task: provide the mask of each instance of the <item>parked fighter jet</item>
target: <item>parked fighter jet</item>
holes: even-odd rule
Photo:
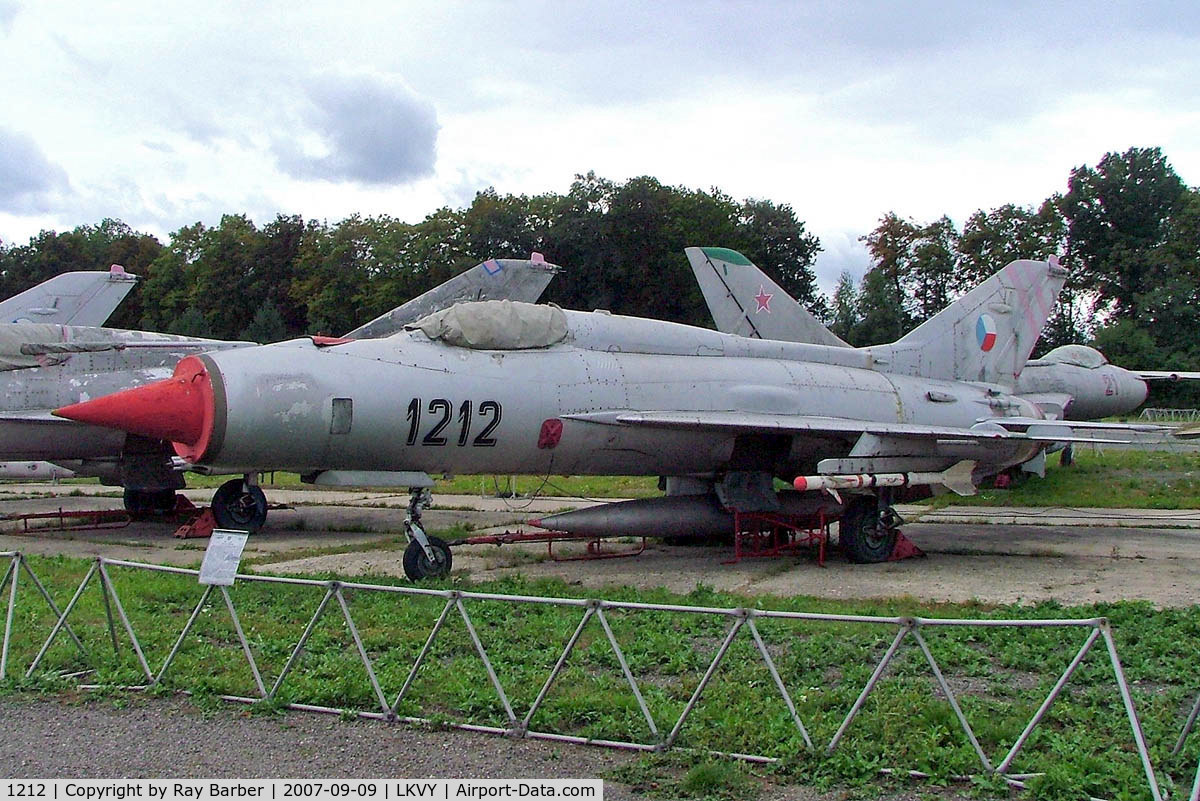
[[[0,302],[0,323],[39,323],[86,326],[98,326],[104,323],[137,282],[138,277],[125,271],[122,266],[114,264],[109,271],[77,271],[62,273],[27,290]]]
[[[170,445],[159,438],[130,435],[112,429],[75,423],[49,414],[54,408],[169,378],[181,358],[203,352],[246,348],[256,343],[223,341],[112,329],[33,324],[0,324],[0,460],[44,460],[125,488],[125,506],[132,512],[164,511],[175,507],[175,492],[186,484]],[[536,254],[530,260],[494,259],[478,265],[351,333],[363,336],[382,336],[398,331],[405,323],[457,301],[502,297],[536,300],[559,269]],[[267,504],[262,490],[254,485],[252,472],[224,484],[212,498],[213,515],[223,527],[258,529],[265,518]],[[327,338],[312,338],[317,342],[338,341]]]
[[[841,482],[865,475],[859,486],[920,480],[960,486],[963,461],[979,476],[1028,460],[1048,442],[1074,439],[1070,425],[1053,422],[1011,390],[1066,276],[1055,262],[1016,261],[898,342],[865,350],[745,338],[669,322],[508,302],[468,303],[431,315],[387,339],[330,344],[308,339],[200,355],[179,362],[172,379],[57,410],[57,416],[170,442],[186,462],[225,473],[285,468],[305,474],[305,481],[338,481],[353,470],[353,483],[428,486],[430,472],[660,475],[670,496],[557,515],[541,522],[560,531],[584,530],[602,514],[611,534],[654,532],[704,515],[777,510],[840,515],[842,544],[857,562],[886,560],[897,538],[892,489],[878,486],[840,502],[823,492],[777,494],[771,480],[815,474]],[[451,556],[447,546],[414,526],[404,565],[410,577],[449,571]]]
[[[38,322],[48,324],[87,326],[102,326],[137,282],[138,276],[126,272],[121,265],[113,264],[108,271],[77,271],[62,273],[10,298],[0,302],[0,321],[16,323]],[[44,461],[10,463],[0,461],[0,478],[16,478],[32,480],[67,478],[75,474],[71,471]]]
[[[685,251],[718,330],[743,336],[851,347],[834,334],[740,253],[729,249],[690,247]],[[1097,349],[1081,345],[1065,345],[1023,365],[1015,386],[1015,394],[1036,403],[1048,416],[1076,420],[1094,420],[1133,412],[1145,400],[1148,390],[1145,380],[1200,378],[1200,374],[1128,370],[1111,364]]]

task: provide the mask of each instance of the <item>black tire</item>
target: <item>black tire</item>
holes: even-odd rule
[[[152,490],[138,490],[126,488],[123,494],[123,501],[125,509],[133,517],[143,517],[167,514],[175,510],[176,502],[176,493],[174,489]]]
[[[1071,467],[1074,463],[1072,444],[1068,443],[1064,447],[1060,452],[1059,462],[1061,467]]]
[[[406,576],[413,581],[418,581],[430,577],[443,577],[450,573],[452,565],[452,553],[447,543],[437,537],[429,536],[428,540],[435,557],[435,563],[431,563],[423,548],[414,540],[406,547],[403,557],[403,566]]]
[[[839,544],[849,559],[856,563],[877,563],[886,561],[894,551],[897,538],[897,528],[886,526],[885,517],[876,498],[863,498],[853,501],[839,521]]]
[[[218,528],[244,530],[254,534],[264,525],[267,514],[267,502],[264,494],[260,487],[248,485],[241,479],[233,479],[221,485],[214,495],[211,504],[211,509]]]

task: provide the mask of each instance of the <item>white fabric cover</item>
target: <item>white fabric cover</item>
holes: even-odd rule
[[[419,330],[432,340],[439,340],[454,346],[488,350],[517,350],[549,347],[563,340],[567,333],[566,315],[557,306],[498,300],[461,303],[427,316],[405,328]]]

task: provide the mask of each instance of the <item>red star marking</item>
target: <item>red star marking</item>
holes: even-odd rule
[[[757,295],[753,296],[757,304],[756,313],[763,311],[770,313],[769,305],[774,293],[766,293],[763,285],[760,285],[759,293]]]

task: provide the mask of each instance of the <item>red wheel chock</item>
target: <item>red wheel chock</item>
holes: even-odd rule
[[[887,561],[892,562],[911,558],[924,557],[927,556],[921,549],[901,532],[897,531],[897,537],[893,551]]]
[[[183,525],[174,532],[173,536],[177,538],[204,538],[211,537],[212,533],[216,526],[216,522],[211,510],[207,507],[201,514],[188,523]]]

